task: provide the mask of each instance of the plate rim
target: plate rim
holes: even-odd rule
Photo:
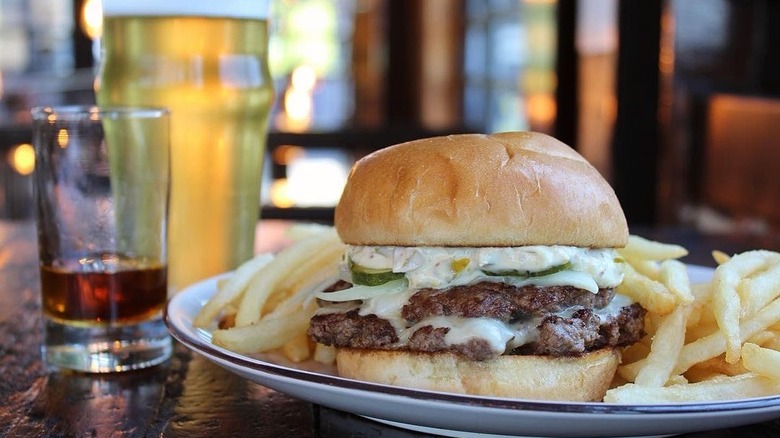
[[[440,392],[393,386],[350,379],[338,376],[300,369],[241,354],[213,345],[196,334],[199,329],[192,327],[180,327],[179,322],[172,314],[175,309],[185,309],[179,304],[189,299],[194,299],[196,295],[209,299],[217,289],[208,287],[230,272],[202,280],[182,290],[171,299],[164,308],[163,319],[173,337],[197,354],[227,362],[248,372],[276,376],[316,385],[325,388],[367,392],[376,395],[438,403],[454,404],[463,407],[473,407],[517,411],[531,411],[555,414],[606,415],[622,416],[627,415],[683,415],[742,411],[780,407],[780,395],[746,399],[675,404],[618,404],[598,402],[565,402],[492,397]],[[714,272],[712,268],[694,265],[685,265],[690,268]],[[209,289],[205,294],[202,289]]]

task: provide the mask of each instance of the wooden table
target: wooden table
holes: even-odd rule
[[[348,436],[419,437],[424,435],[390,427],[349,414],[314,405],[249,382],[222,369],[177,344],[172,358],[163,365],[143,371],[105,375],[94,375],[47,370],[41,360],[39,352],[42,338],[37,260],[36,236],[32,222],[0,221],[0,436],[9,437],[265,437],[344,437]],[[780,241],[731,237],[707,238],[688,231],[661,231],[646,229],[639,233],[685,244],[693,251],[689,262],[709,265],[709,250],[716,247],[731,253],[761,245],[780,250]],[[780,436],[780,419],[770,422],[722,431],[687,435],[691,437],[747,437]],[[260,228],[258,249],[273,248],[285,244],[279,233],[284,225],[270,222]]]

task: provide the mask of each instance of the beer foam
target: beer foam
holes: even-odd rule
[[[270,0],[161,0],[102,0],[104,16],[194,16],[262,19],[268,17],[270,8]]]

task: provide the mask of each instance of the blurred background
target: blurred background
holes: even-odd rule
[[[276,92],[263,185],[262,217],[329,221],[352,162],[373,150],[409,139],[453,133],[534,130],[554,135],[587,157],[614,186],[631,224],[681,224],[706,231],[766,234],[780,230],[780,28],[780,1],[759,0],[272,0],[271,66]],[[0,217],[15,219],[32,217],[31,173],[34,169],[29,111],[32,106],[94,102],[93,86],[102,22],[97,0],[0,0]]]

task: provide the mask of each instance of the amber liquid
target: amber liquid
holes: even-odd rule
[[[161,311],[167,299],[167,269],[162,266],[111,254],[103,254],[93,257],[86,257],[66,263],[62,267],[41,266],[42,303],[44,311],[49,317],[64,323],[80,325],[128,324],[150,319]]]

